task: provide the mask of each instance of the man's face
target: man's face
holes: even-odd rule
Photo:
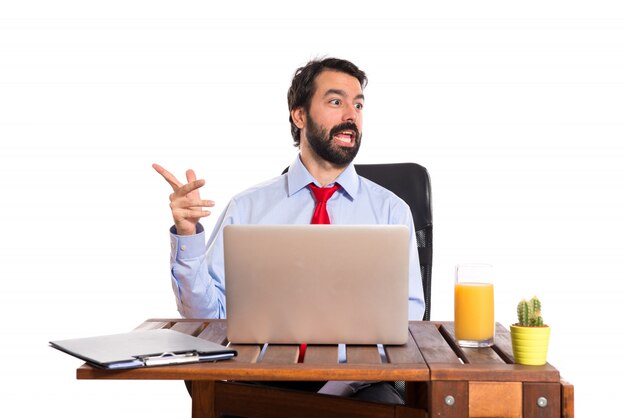
[[[325,160],[336,165],[344,166],[350,163],[358,153],[361,141],[362,111],[364,98],[359,80],[345,73],[335,71],[325,70],[319,74],[315,80],[315,89],[308,112],[306,112],[306,124],[304,130],[304,135],[309,146],[315,153]]]

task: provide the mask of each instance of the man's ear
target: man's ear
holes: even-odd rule
[[[294,123],[299,129],[303,129],[306,125],[306,115],[303,107],[296,107],[298,108],[294,108],[291,112],[291,116]]]

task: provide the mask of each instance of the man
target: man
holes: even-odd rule
[[[350,62],[341,59],[329,58],[322,60],[314,60],[296,71],[288,95],[291,129],[295,147],[299,147],[299,155],[290,167],[288,173],[251,188],[233,197],[219,219],[206,245],[203,226],[198,221],[211,213],[203,208],[213,207],[214,202],[200,198],[199,190],[204,184],[204,180],[198,180],[192,170],[186,171],[187,183],[183,184],[160,165],[152,165],[171,186],[174,192],[170,196],[170,205],[175,224],[171,229],[171,264],[172,284],[179,311],[183,317],[208,318],[224,318],[226,314],[222,227],[228,224],[309,224],[316,204],[311,184],[324,188],[339,185],[326,204],[330,223],[353,224],[405,224],[410,230],[409,319],[421,319],[424,311],[424,302],[413,222],[410,210],[405,202],[387,190],[356,174],[352,161],[358,153],[361,139],[364,100],[363,89],[367,82],[366,74]],[[377,384],[357,392],[355,396],[395,403],[394,395],[378,394],[390,389]]]

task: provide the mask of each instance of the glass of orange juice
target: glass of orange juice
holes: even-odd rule
[[[459,345],[463,347],[487,347],[493,345],[495,324],[494,317],[494,294],[492,266],[488,264],[457,264],[455,274],[455,337]]]

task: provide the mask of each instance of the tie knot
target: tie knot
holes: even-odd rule
[[[310,182],[309,187],[313,193],[317,202],[320,203],[324,203],[328,201],[328,200],[334,193],[339,188],[339,184],[335,183],[332,187],[321,188]]]

